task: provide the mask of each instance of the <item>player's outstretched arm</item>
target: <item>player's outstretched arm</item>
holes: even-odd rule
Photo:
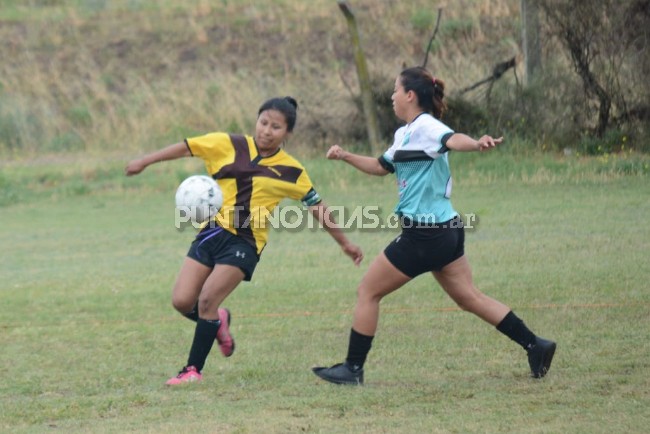
[[[342,160],[359,170],[370,175],[383,176],[388,174],[389,172],[384,169],[376,158],[354,154],[346,151],[338,145],[334,145],[327,151],[326,158],[333,160]]]
[[[309,207],[309,210],[314,217],[332,237],[339,245],[345,254],[350,257],[358,267],[363,259],[363,253],[360,247],[350,242],[335,221],[328,209],[327,205],[322,201],[316,205]]]
[[[180,142],[151,153],[137,159],[130,161],[125,168],[125,174],[128,176],[136,175],[140,173],[148,166],[158,162],[172,160],[184,157],[189,157],[191,154],[185,142]]]
[[[477,140],[464,134],[459,133],[455,133],[447,140],[446,145],[449,149],[462,152],[477,151],[484,151],[492,149],[503,142],[503,137],[495,138],[488,135],[483,136]]]

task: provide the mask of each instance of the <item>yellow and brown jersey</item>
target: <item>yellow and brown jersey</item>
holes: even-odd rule
[[[281,149],[271,156],[265,157],[260,156],[252,137],[217,132],[198,137],[186,139],[186,143],[193,156],[203,158],[208,173],[218,182],[223,194],[223,206],[214,218],[219,225],[230,232],[243,238],[254,246],[259,255],[266,244],[268,236],[268,218],[280,201],[286,198],[302,200],[304,205],[309,206],[317,204],[320,200],[304,167],[295,159]]]

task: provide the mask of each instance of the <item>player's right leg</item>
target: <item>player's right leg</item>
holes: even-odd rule
[[[349,339],[348,352],[345,362],[328,367],[317,367],[311,368],[315,374],[326,381],[337,384],[359,385],[363,383],[363,367],[368,354],[377,328],[379,313],[379,305],[382,298],[407,283],[412,278],[399,271],[382,252],[372,263],[363,278],[357,290],[357,301],[354,312],[354,320]]]
[[[177,376],[168,380],[166,384],[173,385],[202,380],[201,372],[216,338],[224,355],[230,356],[234,349],[234,341],[228,330],[229,314],[227,310],[219,308],[224,299],[230,294],[245,277],[243,271],[237,267],[218,263],[211,272],[205,281],[199,295],[199,314],[187,363],[181,370]],[[200,271],[201,269],[191,265],[183,269]]]
[[[373,336],[376,332],[379,314],[379,306],[382,299],[386,296],[402,286],[412,279],[398,269],[387,259],[386,255],[382,252],[373,260],[366,273],[363,277],[357,289],[357,300],[354,312],[353,328],[359,332],[366,335]]]
[[[209,267],[189,257],[185,257],[172,291],[172,304],[174,308],[182,314],[186,316],[194,311],[202,288],[212,271],[212,267]],[[196,315],[198,319],[198,309],[196,309]]]

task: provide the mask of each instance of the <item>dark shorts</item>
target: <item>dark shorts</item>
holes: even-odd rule
[[[238,267],[244,272],[244,281],[250,281],[259,259],[255,249],[251,244],[237,236],[218,226],[214,227],[208,226],[198,233],[188,252],[187,256],[195,260],[208,267],[212,268],[217,264],[224,264]]]
[[[462,219],[458,216],[446,222],[428,226],[415,224],[407,220],[402,226],[402,233],[385,248],[384,253],[389,261],[403,273],[410,277],[415,277],[426,272],[439,271],[445,266],[464,255],[464,231]]]

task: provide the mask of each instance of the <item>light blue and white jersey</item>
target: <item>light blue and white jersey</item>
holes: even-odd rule
[[[453,209],[450,199],[452,183],[445,141],[455,132],[429,114],[423,113],[412,122],[400,128],[396,131],[393,145],[383,155],[379,160],[386,169],[396,174],[399,199],[394,211],[399,216],[403,216],[420,223],[441,223],[449,220],[459,214]]]

